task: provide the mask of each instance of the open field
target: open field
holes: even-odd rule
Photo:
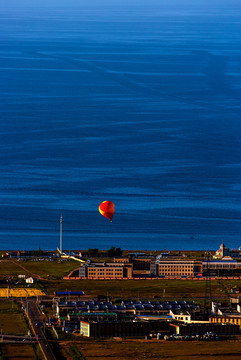
[[[144,299],[156,299],[165,297],[166,299],[175,298],[181,298],[185,299],[194,298],[203,298],[205,295],[205,281],[177,280],[68,280],[64,281],[53,281],[49,282],[45,281],[40,281],[41,289],[48,294],[53,294],[53,290],[77,290],[84,291],[86,295],[94,296],[98,294],[112,296],[113,298],[132,299],[130,298],[137,299],[137,298]],[[212,281],[212,292],[213,298],[228,300],[229,298],[228,293],[229,289],[241,282],[237,280],[221,280],[217,281]]]
[[[45,294],[40,290],[38,289],[24,288],[13,288],[8,290],[7,288],[0,288],[0,298],[2,297],[6,298],[7,297],[24,297],[41,296]]]
[[[17,360],[21,359],[28,360],[43,360],[44,358],[38,345],[36,344],[24,344],[18,345],[20,344],[1,344],[0,347],[0,359]]]
[[[13,301],[9,300],[0,300],[0,328],[3,333],[8,334],[23,335],[27,335],[29,330],[23,312],[17,303]],[[6,359],[11,360],[20,359],[43,360],[43,356],[38,344],[27,344],[21,342],[17,344],[12,344],[0,343],[0,359]]]
[[[159,341],[159,342],[140,340],[121,340],[117,341],[113,340],[84,340],[80,342],[63,342],[60,344],[60,348],[63,359],[68,359],[105,360],[108,358],[115,360],[123,360],[136,359],[140,360],[149,359],[166,359],[185,360],[189,359],[202,360],[237,360],[241,358],[241,341],[236,340],[213,342],[173,342]]]
[[[15,334],[20,335],[27,335],[29,329],[28,328],[22,311],[19,307],[17,303],[9,300],[0,300],[0,329],[1,329],[3,333]]]
[[[73,270],[79,266],[77,262],[73,260],[69,261],[57,261],[59,260],[51,261],[35,261],[29,260],[25,261],[9,260],[2,260],[0,263],[0,277],[2,278],[8,276],[16,276],[22,274],[48,279],[54,278],[55,279],[61,279],[62,277],[67,275]]]
[[[87,295],[94,296],[99,294],[112,296],[114,298],[124,298],[122,299],[135,298],[145,299],[150,298],[161,298],[165,296],[166,299],[180,298],[187,299],[202,299],[205,295],[205,281],[198,280],[194,281],[185,279],[181,280],[169,280],[165,279],[145,280],[60,280],[67,274],[80,265],[75,261],[30,261],[4,260],[0,262],[0,278],[12,277],[21,274],[30,275],[38,277],[39,281],[33,288],[39,289],[48,294],[53,295],[54,291],[63,290],[79,290],[84,291]],[[228,294],[231,288],[236,285],[240,286],[240,280],[212,280],[212,291],[213,299],[218,299],[228,300]],[[9,288],[19,287],[19,285],[11,284]],[[1,286],[6,288],[6,285]]]

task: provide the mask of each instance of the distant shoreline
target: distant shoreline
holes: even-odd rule
[[[147,250],[134,249],[136,250],[130,249],[123,249],[121,250],[125,253],[141,253],[145,254],[160,253],[176,253],[178,252],[182,254],[182,253],[199,252],[205,252],[207,251],[214,252],[218,249],[197,249],[199,250],[191,249],[177,249],[173,250],[163,249]],[[4,253],[8,252],[10,253],[14,252],[18,252],[18,251],[22,253],[24,252],[29,253],[32,251],[38,251],[38,249],[25,250],[13,249],[0,249],[0,253]],[[63,249],[63,252],[88,252],[88,249]],[[48,250],[42,249],[40,250],[44,253],[58,252],[57,251],[57,249]],[[108,251],[110,249],[97,249],[100,253]]]

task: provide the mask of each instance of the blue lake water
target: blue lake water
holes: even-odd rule
[[[28,4],[22,7],[12,6],[4,0],[0,8],[0,191],[0,249],[55,249],[59,244],[59,217],[63,214],[63,247],[67,249],[87,249],[91,247],[108,250],[112,245],[124,249],[217,249],[222,241],[229,247],[238,248],[241,244],[241,129],[240,125],[241,105],[241,4],[221,0],[222,6],[194,5],[186,1],[178,6],[158,5],[158,2],[134,1],[132,5],[83,5],[68,6],[48,5],[40,7]],[[117,205],[112,224],[98,213],[98,207],[103,200],[111,200]]]

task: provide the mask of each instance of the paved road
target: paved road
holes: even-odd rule
[[[28,299],[23,301],[23,305],[25,309],[27,315],[34,331],[39,342],[39,344],[43,352],[46,359],[49,360],[56,360],[56,359],[50,346],[41,328],[41,324],[45,321],[42,314],[40,312],[35,299]]]

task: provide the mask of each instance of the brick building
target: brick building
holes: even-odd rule
[[[127,257],[122,257],[113,259],[115,263],[119,263],[128,264],[128,263],[133,265],[133,270],[139,270],[150,271],[150,265],[154,258],[153,256],[149,256],[142,254],[131,254]]]
[[[177,259],[179,260],[167,259],[158,259],[158,260],[151,263],[151,275],[158,276],[177,277],[184,276],[189,277],[193,277],[201,273],[202,273],[202,261],[190,260],[185,260]]]

